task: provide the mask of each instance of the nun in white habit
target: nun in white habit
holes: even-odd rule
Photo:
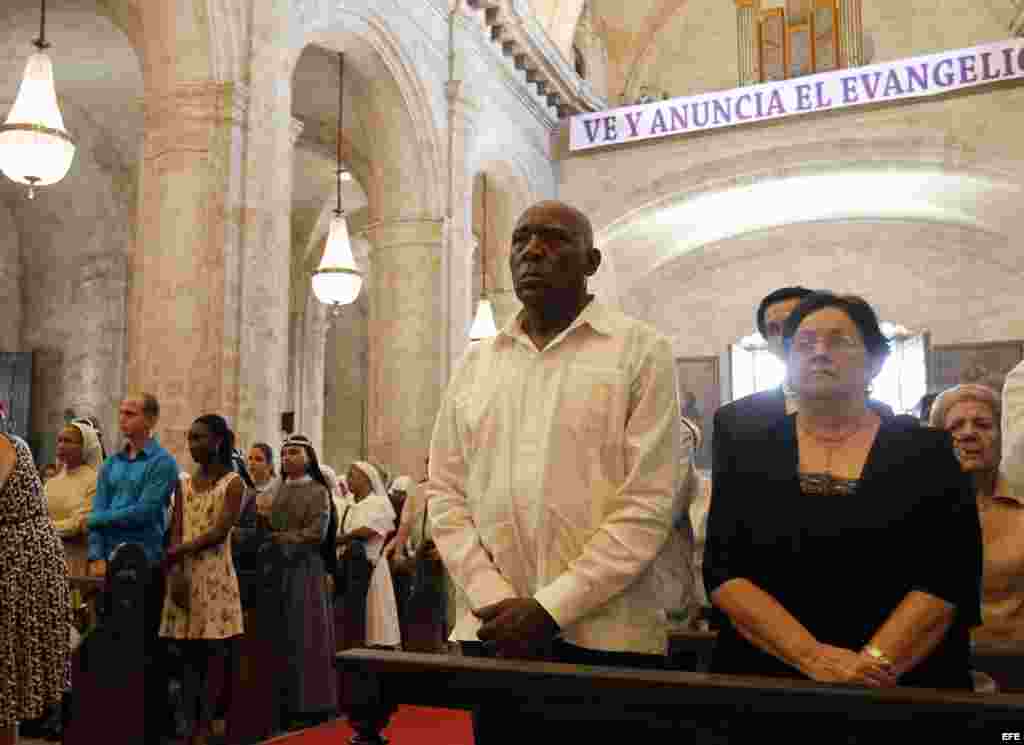
[[[339,526],[339,545],[346,545],[355,539],[365,540],[367,557],[374,565],[367,597],[366,642],[368,647],[400,648],[401,642],[398,612],[388,560],[380,560],[386,538],[396,529],[396,514],[379,471],[373,464],[363,461],[355,461],[347,473],[347,480],[354,504],[344,513]]]

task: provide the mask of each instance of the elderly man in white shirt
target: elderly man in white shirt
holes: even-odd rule
[[[601,264],[588,218],[573,208],[559,202],[543,202],[528,209],[518,220],[512,238],[510,261],[515,290],[525,309],[494,338],[472,345],[453,376],[436,421],[430,451],[427,493],[434,539],[446,566],[469,606],[460,611],[452,637],[474,654],[473,641],[497,656],[556,660],[570,663],[661,667],[666,649],[666,610],[693,590],[675,564],[689,554],[688,532],[672,525],[687,509],[680,486],[680,422],[671,349],[668,340],[650,327],[599,303],[587,291],[587,280]]]
[[[1002,413],[1002,456],[1001,465],[1012,494],[1024,495],[1024,362],[1020,362],[1007,376],[1003,390]]]

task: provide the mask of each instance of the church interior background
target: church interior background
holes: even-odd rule
[[[365,454],[420,478],[435,413],[450,372],[469,342],[469,326],[484,286],[500,327],[516,313],[506,253],[514,220],[531,202],[554,197],[576,205],[592,219],[604,262],[592,284],[597,296],[667,333],[679,359],[680,386],[694,393],[706,427],[717,403],[775,382],[752,326],[757,300],[777,287],[797,284],[863,294],[903,344],[883,394],[899,408],[967,373],[996,378],[1024,356],[1022,220],[1024,87],[1013,81],[914,101],[829,112],[578,152],[567,146],[571,115],[1002,41],[1023,34],[1024,2],[996,0],[446,0],[50,0],[46,27],[59,106],[77,150],[68,176],[28,200],[25,186],[0,178],[0,353],[32,353],[26,432],[43,463],[52,460],[54,436],[70,414],[93,414],[114,434],[117,402],[127,390],[152,390],[163,404],[160,438],[181,458],[186,428],[196,415],[214,410],[229,416],[243,443],[280,441],[284,414],[338,468]],[[336,155],[347,173],[340,193],[364,289],[353,304],[329,310],[310,291],[336,204]],[[39,0],[3,0],[0,16],[0,114],[13,104],[39,22]]]

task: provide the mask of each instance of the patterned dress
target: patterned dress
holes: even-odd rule
[[[0,729],[41,716],[47,706],[60,702],[62,694],[70,684],[70,601],[63,547],[50,520],[42,487],[30,450],[22,440],[9,437],[16,450],[16,463],[5,483],[0,488]]]
[[[231,533],[222,543],[185,557],[182,561],[191,586],[190,608],[186,610],[178,607],[172,600],[169,585],[165,599],[160,636],[181,639],[225,639],[243,634],[243,619],[239,587],[231,552]],[[183,479],[183,526],[182,541],[187,542],[194,540],[214,527],[222,511],[228,486],[239,477],[234,473],[228,473],[209,488],[201,491],[194,488],[193,479]]]

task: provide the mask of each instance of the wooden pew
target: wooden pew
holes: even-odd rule
[[[998,684],[1001,692],[1012,693],[1024,693],[1024,641],[1011,641],[979,640],[972,643],[972,664],[975,669],[989,674]]]
[[[146,742],[159,742],[161,722],[147,722],[146,711],[147,680],[147,640],[143,618],[147,584],[150,580],[148,564],[140,547],[130,546],[117,550],[108,567],[106,580],[74,578],[75,585],[89,589],[102,588],[97,626],[73,655],[71,711],[67,712],[63,736],[64,745],[89,745],[101,741],[106,745],[135,745]]]
[[[1024,641],[974,641],[972,645],[972,668],[989,674],[996,681],[1002,693],[1024,693]],[[669,666],[674,669],[694,669],[699,672],[707,672],[710,668],[717,633],[713,631],[679,630],[669,634]],[[696,659],[696,666],[690,663]]]
[[[809,715],[819,715],[813,721],[831,723],[841,732],[845,722],[883,723],[890,736],[894,726],[911,722],[962,725],[985,732],[1018,731],[1024,721],[1024,695],[988,695],[907,688],[870,690],[772,678],[729,676],[677,671],[651,671],[371,650],[350,650],[337,655],[339,674],[347,678],[349,721],[356,732],[352,745],[381,745],[381,732],[398,704],[465,709],[495,703],[523,713],[542,716],[546,722],[571,721],[591,726],[603,723],[631,723],[639,736],[653,730],[668,731],[692,730],[697,742],[730,742],[710,730],[719,723],[747,714],[800,715],[792,723],[807,723]],[[846,741],[829,739],[828,733],[817,732],[821,742]]]

